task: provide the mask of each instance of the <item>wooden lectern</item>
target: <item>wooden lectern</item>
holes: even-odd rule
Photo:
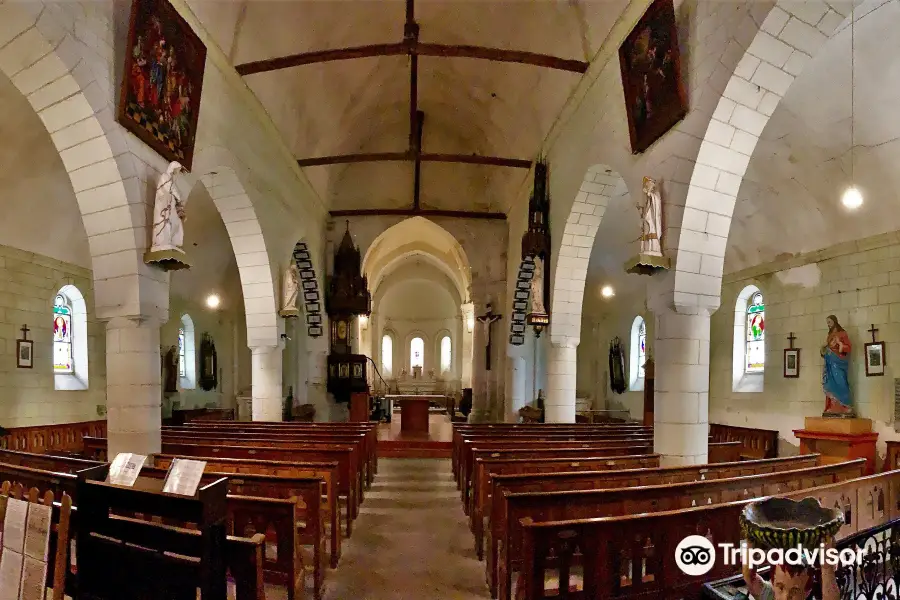
[[[796,437],[800,439],[800,454],[820,453],[824,463],[865,458],[867,461],[865,475],[875,473],[877,433],[872,431],[871,419],[851,418],[806,417],[804,429],[793,430]]]

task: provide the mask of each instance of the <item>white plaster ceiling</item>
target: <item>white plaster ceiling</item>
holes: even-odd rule
[[[0,74],[0,141],[0,204],[3,217],[0,221],[0,244],[47,256],[86,268],[92,267],[87,237],[75,195],[69,177],[45,127],[27,100],[4,75]]]
[[[470,153],[531,159],[582,75],[537,67],[480,60],[424,57],[419,59],[419,108],[426,113],[423,148],[427,152]],[[408,143],[408,58],[394,56],[315,64],[245,77],[298,158],[357,152],[404,151]],[[234,64],[310,51],[400,41],[403,35],[404,1],[284,1],[220,2],[189,0],[190,6]],[[482,1],[476,2],[420,0],[414,9],[423,42],[476,45],[529,51],[586,61],[593,57],[625,4],[624,0],[549,2]],[[412,199],[412,167],[404,162],[310,167],[305,172],[332,209],[410,206]],[[467,165],[425,164],[422,170],[422,203],[426,208],[503,210],[526,177],[525,170]]]
[[[420,321],[452,318],[460,314],[460,304],[453,285],[440,270],[426,262],[408,259],[405,265],[386,279],[376,298],[375,311],[387,321]]]
[[[896,107],[900,105],[900,61],[893,50],[900,42],[900,2],[879,0],[865,3],[855,15],[855,180],[865,197],[864,207],[851,213],[839,202],[844,189],[850,183],[851,113],[851,32],[848,20],[795,81],[770,120],[752,158],[734,212],[725,263],[725,272],[732,272],[789,254],[806,252],[900,228],[900,211],[896,210],[900,183],[900,119],[896,119]]]

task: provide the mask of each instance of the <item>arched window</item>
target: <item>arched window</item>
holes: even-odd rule
[[[647,348],[646,331],[646,325],[643,317],[637,316],[632,323],[630,341],[629,379],[630,383],[629,388],[632,391],[640,391],[644,389],[645,371],[644,363],[647,361],[646,352]]]
[[[452,361],[452,345],[450,335],[445,335],[440,342],[440,369],[441,373],[447,373],[451,371]]]
[[[384,377],[388,377],[392,374],[393,356],[393,338],[388,334],[384,334],[382,338],[381,349],[381,356],[382,374]]]
[[[66,285],[59,290],[54,299],[52,328],[54,388],[58,390],[84,390],[88,388],[88,360],[86,304],[82,293],[74,285]]]
[[[756,292],[751,298],[747,307],[747,313],[745,363],[745,373],[751,373],[764,372],[765,360],[765,307],[761,292]]]
[[[72,327],[71,323],[72,311],[71,303],[67,297],[62,294],[57,294],[54,302],[53,313],[53,341],[54,373],[74,373],[72,345]]]
[[[424,367],[424,340],[420,337],[414,337],[410,343],[410,368],[419,367]]]
[[[735,306],[733,357],[733,392],[763,392],[763,377],[765,366],[765,336],[766,326],[764,297],[760,289],[754,285],[749,285],[742,290],[737,298]]]
[[[178,334],[179,368],[179,384],[182,389],[196,389],[197,385],[196,366],[196,352],[195,329],[193,321],[189,315],[185,314],[181,316]]]

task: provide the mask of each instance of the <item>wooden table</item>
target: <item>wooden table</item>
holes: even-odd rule
[[[400,404],[401,410],[401,434],[423,434],[427,436],[429,431],[429,409],[431,402],[446,403],[446,397],[442,395],[389,395],[385,397],[392,403],[396,402]]]

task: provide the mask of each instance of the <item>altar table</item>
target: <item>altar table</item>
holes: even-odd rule
[[[429,407],[431,402],[446,403],[446,397],[441,395],[387,395],[386,399],[393,403],[399,403],[401,408],[401,434],[423,434],[427,436],[429,431]]]

